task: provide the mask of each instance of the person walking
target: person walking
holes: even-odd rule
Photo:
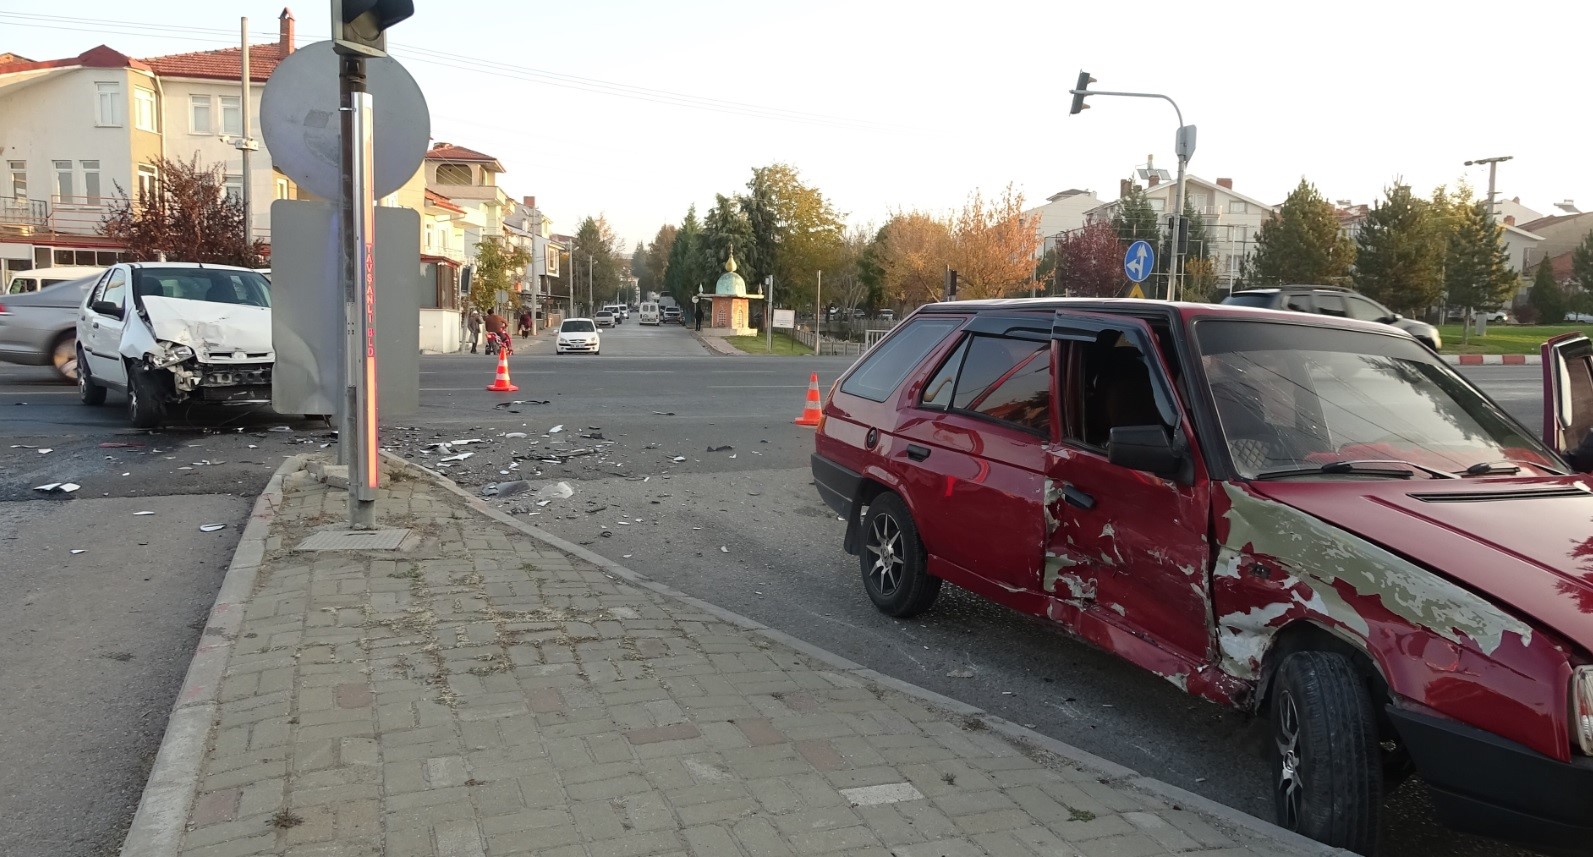
[[[533,325],[533,317],[531,311],[527,309],[522,309],[518,320],[519,332],[523,339],[529,336]]]
[[[477,353],[483,318],[481,312],[476,309],[472,309],[469,314],[467,322],[467,328],[469,336],[470,350],[471,354]]]

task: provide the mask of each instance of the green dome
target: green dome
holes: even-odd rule
[[[742,277],[736,273],[737,266],[732,252],[725,264],[725,273],[720,276],[716,284],[715,295],[722,295],[743,297],[747,295],[746,284]]]

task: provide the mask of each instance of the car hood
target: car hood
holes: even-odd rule
[[[1250,490],[1291,506],[1406,557],[1575,643],[1586,652],[1593,652],[1593,476],[1568,476],[1549,478],[1351,482],[1332,481],[1250,482]]]
[[[238,353],[253,355],[266,354],[268,359],[272,351],[272,332],[271,309],[264,307],[220,303],[154,296],[144,296],[141,301],[154,338],[191,346],[202,359],[212,355],[229,356]]]

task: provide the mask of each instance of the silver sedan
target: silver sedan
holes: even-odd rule
[[[76,336],[77,311],[98,277],[89,277],[60,283],[26,294],[0,296],[0,361],[29,365],[53,365],[64,381],[75,381],[77,377]]]

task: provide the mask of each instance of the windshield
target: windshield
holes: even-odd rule
[[[1268,293],[1241,293],[1231,295],[1223,300],[1223,304],[1266,308],[1271,306],[1275,295]]]
[[[1458,474],[1485,462],[1559,469],[1557,458],[1423,346],[1407,338],[1308,326],[1250,322],[1202,321],[1195,326],[1203,365],[1230,454],[1241,476],[1249,479],[1270,472],[1314,467],[1337,461],[1398,461]]]
[[[270,282],[256,272],[239,270],[190,268],[172,269],[150,268],[135,268],[133,272],[134,293],[140,298],[153,296],[198,301],[262,307],[270,307]]]
[[[593,323],[588,320],[569,320],[561,323],[560,333],[585,332],[593,332],[595,329]]]

